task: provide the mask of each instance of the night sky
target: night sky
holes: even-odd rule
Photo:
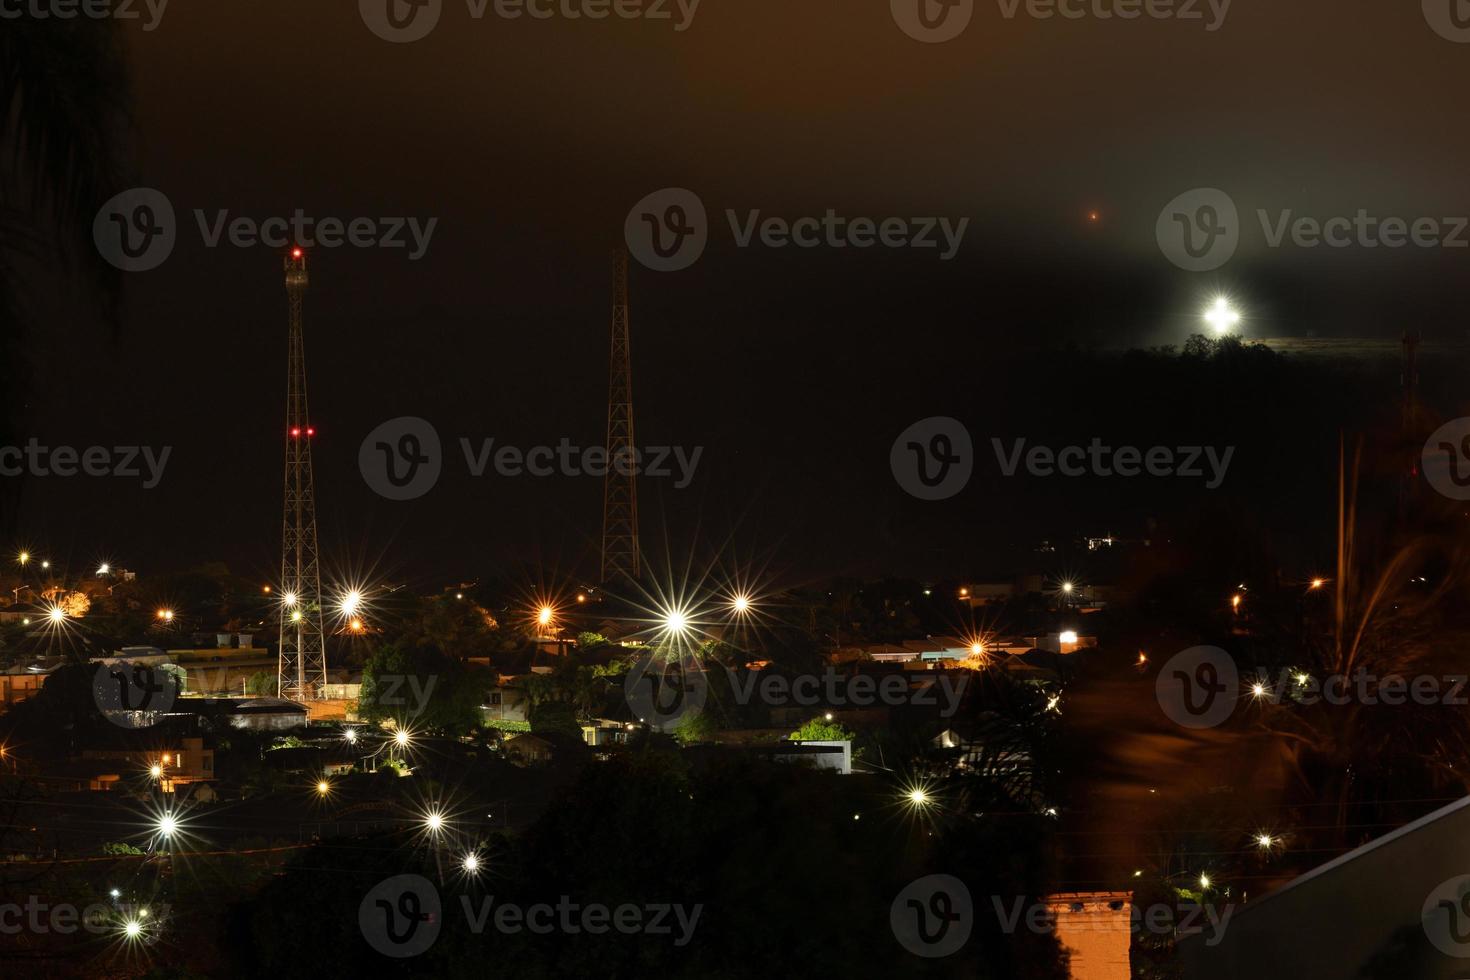
[[[475,20],[454,0],[426,40],[389,45],[368,32],[353,4],[171,4],[156,31],[129,26],[138,183],[164,191],[179,215],[179,245],[160,269],[129,275],[118,336],[66,301],[31,341],[38,370],[29,431],[47,443],[174,446],[163,484],[150,491],[124,480],[32,480],[21,519],[28,543],[77,568],[104,558],[146,574],[221,559],[243,575],[275,576],[279,532],[287,313],[277,250],[204,246],[192,213],[438,218],[427,253],[345,247],[311,251],[306,321],[322,543],[328,569],[367,566],[432,587],[532,564],[595,576],[602,489],[599,479],[469,477],[458,438],[519,445],[604,441],[612,251],[632,203],[664,186],[694,189],[711,213],[710,247],[692,269],[664,274],[634,266],[630,285],[638,443],[705,447],[695,482],[641,481],[644,547],[676,557],[763,558],[787,576],[992,574],[1036,538],[1088,531],[1137,532],[1147,517],[1214,505],[1195,484],[1091,487],[997,477],[989,438],[1239,444],[1241,500],[1270,499],[1273,478],[1326,513],[1337,427],[1380,420],[1396,398],[1396,365],[1358,366],[1295,398],[1318,409],[1273,421],[1258,408],[1281,393],[1234,387],[1214,398],[1148,398],[1106,367],[1043,352],[1184,343],[1206,298],[1225,291],[1241,305],[1246,337],[1396,338],[1409,325],[1445,345],[1443,377],[1461,369],[1470,249],[1267,249],[1254,211],[1413,217],[1470,215],[1464,168],[1470,136],[1455,98],[1470,73],[1470,48],[1436,36],[1416,3],[1235,1],[1217,32],[1200,22],[1007,19],[983,2],[964,36],[931,46],[906,38],[883,3],[705,1],[684,33],[669,23]],[[735,248],[724,209],[768,215],[969,218],[968,234],[953,261],[928,251]],[[904,495],[888,470],[889,445],[908,424],[935,414],[961,418],[976,440],[982,472],[958,498],[929,505]],[[1168,263],[1153,239],[1158,212],[1176,194],[1201,185],[1226,189],[1247,219],[1240,251],[1217,273],[1186,273]],[[376,497],[357,471],[358,444],[375,425],[402,414],[430,419],[446,444],[445,474],[428,497],[400,504]],[[1434,410],[1460,415],[1452,386]]]

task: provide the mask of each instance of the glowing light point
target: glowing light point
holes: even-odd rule
[[[747,596],[742,594],[738,594],[732,598],[731,604],[734,611],[738,614],[745,614],[750,610],[751,604],[751,599]]]
[[[917,806],[924,806],[930,804],[930,798],[926,791],[922,789],[913,789],[908,794],[908,798],[911,803]]]
[[[142,926],[139,921],[130,919],[124,925],[124,934],[131,939],[136,938],[142,933]]]
[[[470,874],[474,874],[478,872],[480,865],[478,856],[472,853],[465,856],[462,860],[461,865],[464,871]]]
[[[317,782],[316,787],[318,794],[325,797],[330,791],[330,783],[326,780],[321,780]]]
[[[1204,318],[1211,327],[1217,334],[1224,335],[1232,328],[1238,325],[1241,319],[1240,314],[1231,307],[1227,299],[1223,297],[1217,297],[1212,306],[1205,311]]]
[[[1263,849],[1268,850],[1274,846],[1276,842],[1274,838],[1268,834],[1262,834],[1257,836],[1256,841],[1258,845]]]
[[[164,814],[159,820],[157,829],[160,836],[166,839],[171,837],[178,831],[178,820],[171,814]]]
[[[358,736],[356,728],[345,728],[342,736],[347,743],[351,744],[356,744]]]
[[[54,623],[60,623],[66,618],[66,614],[63,608],[59,606],[52,606],[48,611],[48,617]]]
[[[1211,887],[1211,878],[1206,874],[1201,874],[1199,880],[1199,884],[1202,889],[1207,889]]]

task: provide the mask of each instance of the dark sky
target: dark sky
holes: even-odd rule
[[[711,247],[693,268],[668,274],[634,267],[631,304],[639,443],[705,446],[697,479],[684,491],[647,479],[640,487],[648,545],[667,527],[675,555],[709,555],[734,534],[738,556],[763,555],[798,577],[835,572],[978,573],[997,565],[998,544],[1140,518],[1131,487],[1079,502],[1072,487],[978,480],[953,501],[927,505],[901,494],[888,470],[888,447],[905,425],[934,414],[960,417],[984,449],[992,435],[1050,437],[1060,431],[1037,417],[1075,421],[1059,438],[1200,441],[1220,435],[1232,405],[1189,403],[1116,413],[1135,394],[1047,367],[1034,349],[1183,343],[1205,297],[1227,290],[1246,312],[1246,335],[1395,338],[1406,324],[1458,343],[1469,250],[1267,249],[1254,209],[1313,215],[1470,215],[1463,102],[1470,48],[1436,36],[1416,3],[1235,1],[1217,32],[1198,22],[1004,19],[996,3],[979,3],[967,33],[943,45],[910,41],[881,2],[704,0],[687,32],[665,23],[476,20],[450,0],[434,33],[416,44],[386,44],[366,30],[353,3],[171,4],[157,30],[125,29],[135,76],[136,149],[141,183],[165,192],[180,217],[179,245],[160,269],[128,276],[123,330],[114,344],[82,317],[40,332],[34,432],[49,443],[173,445],[173,458],[157,490],[115,480],[33,480],[23,517],[28,540],[78,566],[104,556],[147,572],[215,558],[246,574],[272,575],[279,530],[286,301],[274,249],[204,248],[192,213],[438,218],[427,255],[349,247],[313,251],[307,326],[323,547],[333,568],[366,564],[437,585],[527,561],[593,572],[602,487],[592,479],[470,479],[455,444],[460,436],[515,444],[600,443],[604,435],[611,250],[631,204],[663,186],[694,189],[712,213]],[[769,214],[969,217],[968,236],[952,262],[928,252],[736,249],[724,221],[725,208]],[[418,502],[389,503],[367,489],[355,464],[361,438],[378,423],[403,414],[432,420],[450,452],[439,487]],[[1187,273],[1169,264],[1154,242],[1155,218],[1173,196],[1200,185],[1226,189],[1248,220],[1237,257],[1217,273]],[[1234,433],[1268,460],[1332,440],[1330,419]],[[1149,487],[1163,508],[1188,509],[1197,487]],[[1285,476],[1306,497],[1328,476],[1314,470]],[[1355,399],[1393,398],[1391,368]]]

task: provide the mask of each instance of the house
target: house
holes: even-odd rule
[[[215,779],[214,748],[201,736],[177,736],[162,732],[120,730],[107,741],[83,747],[81,755],[83,760],[103,760],[114,763],[123,775],[155,773],[164,792],[173,792],[175,787],[193,782]]]
[[[198,725],[258,730],[287,730],[305,725],[308,718],[308,707],[299,703],[277,698],[179,697],[168,711],[155,713],[163,720],[192,718]]]
[[[866,647],[865,652],[868,659],[877,662],[903,663],[920,658],[919,654],[910,648],[901,645],[881,644]]]
[[[34,660],[20,661],[5,665],[0,671],[0,709],[34,696],[44,684],[46,679],[63,663],[62,658],[53,657]]]
[[[497,687],[487,693],[486,703],[481,705],[482,719],[493,728],[495,722],[510,722],[519,724],[528,723],[529,700],[524,690],[515,683],[513,678],[501,676]]]
[[[551,761],[553,753],[553,746],[551,742],[539,736],[526,733],[522,733],[510,737],[503,743],[506,757],[523,765],[539,764]]]
[[[1133,933],[1132,892],[1090,892],[1054,894],[1046,897],[1045,904],[1054,927],[1057,938],[1070,954],[1069,975],[1074,980],[1128,980],[1131,976],[1130,949]]]
[[[1184,980],[1233,980],[1244,976],[1259,980],[1301,980],[1318,977],[1402,977],[1417,980],[1449,980],[1470,974],[1470,797],[1463,798],[1305,873],[1278,890],[1234,909],[1227,929],[1215,934],[1208,931],[1181,939],[1177,947]]]

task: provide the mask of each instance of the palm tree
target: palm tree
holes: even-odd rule
[[[119,277],[99,256],[91,235],[93,217],[105,201],[126,186],[129,175],[122,162],[129,123],[129,79],[114,19],[37,20],[24,17],[7,21],[0,35],[0,91],[4,97],[0,118],[0,312],[0,444],[12,444],[26,425],[26,328],[35,318],[26,286],[58,269],[79,279],[84,289],[97,299],[103,319],[115,327]],[[13,541],[19,495],[18,480],[0,481],[0,540]]]
[[[1369,815],[1374,803],[1438,792],[1464,793],[1470,786],[1470,716],[1454,704],[1384,703],[1365,704],[1356,694],[1335,705],[1322,700],[1307,705],[1288,687],[1287,697],[1262,711],[1262,724],[1279,739],[1300,782],[1334,813],[1337,846],[1350,845],[1349,823],[1377,822]],[[1438,653],[1454,647],[1442,614],[1445,600],[1464,584],[1464,559],[1452,541],[1447,549],[1443,538],[1417,537],[1398,547],[1375,573],[1360,555],[1357,531],[1357,459],[1355,455],[1351,480],[1339,463],[1337,575],[1329,624],[1306,624],[1297,641],[1317,682],[1327,677],[1355,678],[1360,674],[1372,679],[1446,676]]]

